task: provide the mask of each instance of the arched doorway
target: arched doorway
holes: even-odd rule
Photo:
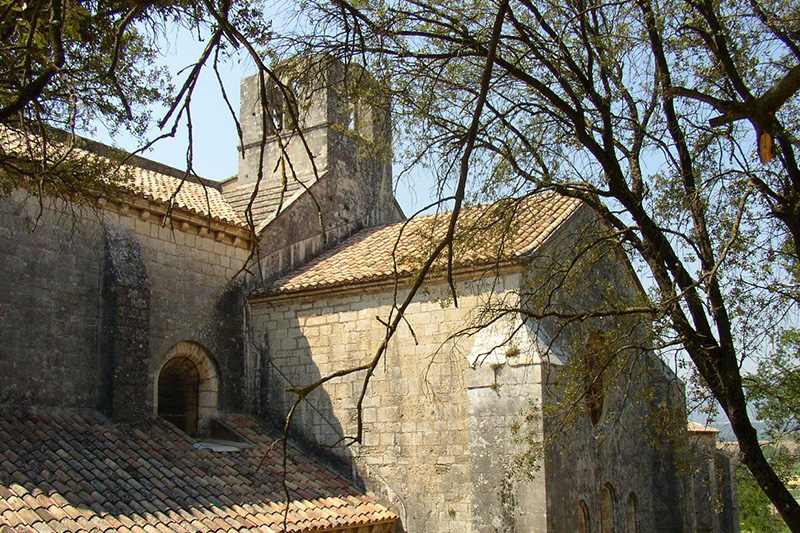
[[[219,381],[217,367],[208,351],[197,343],[184,341],[178,343],[168,351],[160,368],[154,377],[156,414],[168,421],[191,436],[205,435],[210,429],[211,420],[217,415]]]
[[[157,394],[158,415],[188,434],[193,436],[197,434],[200,378],[197,366],[187,357],[176,357],[169,360],[163,367],[158,377]]]

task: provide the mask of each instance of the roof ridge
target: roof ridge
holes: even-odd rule
[[[126,150],[119,148],[76,134],[71,133],[58,128],[53,128],[52,132],[58,142],[65,142],[71,137],[76,138],[76,147],[86,150],[102,157],[115,157],[124,153],[124,164],[145,170],[180,179],[185,179],[194,183],[213,188],[221,193],[221,182],[201,177],[195,173],[184,170],[156,161]]]
[[[414,233],[429,226],[435,232],[444,230],[437,222],[444,221],[452,211],[444,211],[416,217],[399,222],[364,228],[293,271],[275,280],[266,287],[251,292],[250,297],[267,296],[384,280],[393,276],[404,277],[411,275],[412,267],[403,263],[424,245],[422,237]],[[485,236],[466,243],[456,266],[460,268],[481,265],[496,261],[521,259],[542,245],[577,209],[581,202],[577,199],[548,191],[518,198],[506,199],[490,204],[481,204],[465,208],[459,220],[476,224],[483,221],[484,225],[474,234]],[[497,243],[489,230],[505,216],[504,205],[515,205],[511,220],[515,222],[528,223],[528,231],[505,233]],[[499,213],[497,220],[489,220],[493,212]],[[392,272],[388,271],[387,264],[392,264]],[[361,270],[353,272],[354,264]]]

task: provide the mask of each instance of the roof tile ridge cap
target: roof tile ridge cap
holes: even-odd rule
[[[545,225],[536,237],[516,255],[521,258],[532,253],[537,250],[560,228],[586,204],[578,198],[565,196],[555,192],[551,192],[550,194],[557,197],[559,205],[552,214],[556,214],[546,226]]]

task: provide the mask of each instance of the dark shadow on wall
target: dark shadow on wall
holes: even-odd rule
[[[324,387],[319,387],[306,396],[295,410],[289,432],[292,443],[308,454],[312,455],[363,490],[365,486],[356,469],[355,460],[351,451],[345,444],[345,432],[334,412],[333,402]],[[261,356],[262,414],[277,431],[283,434],[287,415],[298,396],[291,390],[301,388],[315,382],[323,377],[313,359],[310,346],[303,335],[293,341],[299,343],[292,352],[303,354],[299,359],[275,361],[269,354],[281,350],[280,341],[270,342],[270,332],[264,335],[260,350]],[[301,328],[295,317],[288,329]]]
[[[214,357],[220,369],[219,398],[219,408],[221,412],[234,413],[241,413],[246,412],[244,359],[244,334],[243,330],[244,318],[244,310],[246,305],[245,284],[240,277],[228,283],[218,297],[215,303],[213,318],[213,325],[209,337],[209,350]]]
[[[137,237],[133,232],[107,224],[105,228],[106,251],[103,272],[103,287],[101,295],[101,322],[98,334],[98,347],[103,363],[104,412],[120,421],[143,421],[151,415],[152,407],[147,392],[149,388],[147,366],[150,356],[150,342],[151,294],[149,278]]]

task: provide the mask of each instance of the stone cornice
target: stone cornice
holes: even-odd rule
[[[122,216],[137,217],[144,221],[149,220],[186,233],[214,239],[239,248],[250,249],[252,245],[251,232],[245,228],[200,216],[175,206],[170,209],[162,203],[131,194],[126,194],[116,198],[110,199],[98,196],[94,201],[94,206],[103,210],[116,213]]]

